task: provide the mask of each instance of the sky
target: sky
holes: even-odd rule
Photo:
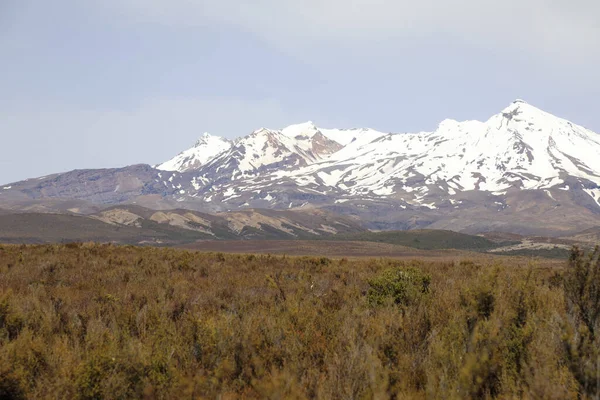
[[[233,139],[262,127],[279,128],[311,120],[325,128],[369,127],[386,132],[431,131],[445,118],[487,120],[517,98],[600,133],[600,23],[600,2],[593,0],[507,0],[492,2],[477,0],[79,0],[0,0],[0,184],[76,169],[117,167],[140,163],[157,164],[192,146],[203,131]]]

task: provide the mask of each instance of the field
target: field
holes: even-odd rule
[[[427,261],[452,262],[468,261],[476,259],[481,263],[501,263],[508,259],[511,264],[526,266],[533,260],[539,265],[548,266],[564,265],[564,260],[568,257],[568,253],[561,258],[545,258],[539,256],[540,251],[535,251],[530,254],[518,255],[508,257],[502,253],[484,253],[468,250],[447,249],[425,250],[395,244],[361,241],[331,240],[204,240],[178,246],[183,249],[205,252],[222,252],[240,254],[256,254],[273,255],[325,257],[355,259],[378,258],[390,258],[409,261],[415,259]]]
[[[412,248],[419,260],[384,258],[341,258],[238,254],[88,243],[43,245],[0,245],[0,398],[124,398],[270,398],[275,399],[444,398],[527,398],[560,399],[593,398],[598,392],[598,359],[600,319],[600,263],[574,251],[571,261],[528,261],[522,258],[445,253],[432,258],[421,257],[420,251]]]
[[[224,252],[245,254],[249,253],[272,254],[296,256],[319,256],[355,258],[392,257],[414,258],[429,257],[457,257],[461,255],[471,255],[475,254],[462,251],[450,250],[427,251],[393,244],[355,241],[320,240],[248,240],[244,241],[218,240],[204,240],[180,246],[182,248],[207,252]]]

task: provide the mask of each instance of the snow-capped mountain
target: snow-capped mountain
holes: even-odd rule
[[[310,122],[276,130],[263,128],[234,140],[227,140],[206,134],[191,148],[153,169],[137,167],[135,172],[110,170],[110,180],[94,189],[72,186],[83,177],[68,179],[63,175],[46,178],[35,185],[19,183],[10,185],[9,192],[32,198],[63,197],[82,199],[111,204],[143,200],[211,211],[252,208],[274,208],[319,207],[360,217],[372,227],[380,229],[393,228],[431,227],[470,231],[499,229],[521,231],[546,227],[550,230],[580,230],[590,224],[600,225],[600,135],[518,100],[484,122],[444,120],[434,132],[406,133],[384,133],[369,129],[323,129]]]
[[[462,192],[479,191],[501,195],[512,189],[569,189],[568,181],[574,178],[596,203],[600,204],[600,135],[544,112],[519,99],[486,122],[444,120],[434,132],[387,134],[367,129],[355,130],[319,129],[312,123],[291,126],[280,131],[261,129],[234,142],[230,149],[220,153],[193,170],[196,180],[204,183],[189,195],[206,199],[222,194],[221,200],[225,201],[249,191],[257,194],[250,199],[262,198],[258,190],[267,192],[275,184],[295,185],[299,191],[311,191],[325,195],[394,198],[407,203],[435,208],[437,204]],[[185,165],[178,172],[192,171]]]
[[[231,148],[232,144],[229,140],[211,135],[205,132],[197,141],[193,147],[182,152],[170,160],[156,166],[157,169],[168,171],[175,171],[184,172],[190,170],[197,169],[211,159],[223,152]]]
[[[292,127],[279,131],[262,128],[243,138],[236,140],[228,151],[220,154],[208,162],[201,168],[197,170],[197,179],[207,184],[214,184],[222,181],[229,185],[233,182],[251,179],[260,179],[267,174],[278,171],[293,171],[316,163],[328,157],[342,148],[340,144],[328,139],[310,123]]]

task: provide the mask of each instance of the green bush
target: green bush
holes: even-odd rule
[[[422,297],[428,293],[431,280],[430,276],[415,268],[411,267],[405,268],[398,267],[383,271],[381,274],[373,278],[368,281],[370,287],[367,294],[369,304],[373,306],[382,305],[390,301],[397,305],[407,306],[418,302]]]

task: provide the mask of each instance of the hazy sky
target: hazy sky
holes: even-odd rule
[[[77,168],[95,168],[164,161],[192,145],[203,131],[231,138],[244,135],[262,126],[276,128],[310,120],[323,127],[370,127],[384,131],[403,132],[433,130],[443,118],[485,120],[518,98],[600,133],[600,2],[593,0],[419,0],[31,0],[0,0],[0,184]]]

